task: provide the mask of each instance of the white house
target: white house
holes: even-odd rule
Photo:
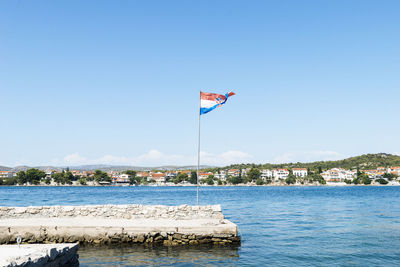
[[[214,174],[214,176],[216,179],[220,179],[222,181],[226,181],[226,172],[224,170],[220,170],[218,174],[218,172]]]
[[[263,169],[261,172],[261,177],[264,181],[268,179],[273,177],[273,172],[271,170],[267,169]]]
[[[247,175],[247,172],[250,171],[250,168],[245,168],[247,169],[242,169],[242,174],[241,172],[242,176],[242,177]]]
[[[357,172],[355,171],[347,170],[340,168],[334,168],[321,173],[321,176],[328,182],[344,182],[344,180],[352,180],[357,177]]]
[[[120,173],[119,178],[123,180],[129,181],[129,180],[131,176],[128,174],[121,174]]]
[[[113,175],[112,178],[112,182],[117,183],[128,183],[130,182],[130,178],[131,176],[127,174],[121,174],[117,175]]]
[[[390,167],[388,170],[388,172],[396,175],[400,176],[400,167]]]
[[[45,169],[46,178],[51,178],[54,173],[55,175],[56,171],[54,170],[47,169],[46,171]]]
[[[145,178],[143,177],[148,177],[149,176],[149,172],[137,172],[136,175],[136,177]]]
[[[211,175],[214,175],[214,173],[210,172],[199,172],[199,180],[203,180],[207,178]]]
[[[165,183],[166,181],[166,174],[161,172],[153,173],[152,171],[149,176],[148,178],[147,176],[147,180],[149,183],[152,179],[153,180],[157,183]]]
[[[276,181],[280,179],[284,179],[288,178],[289,174],[289,171],[286,169],[274,169],[273,172],[274,180]]]
[[[293,175],[297,177],[306,177],[308,174],[307,169],[305,168],[293,168]]]
[[[229,169],[228,171],[228,175],[232,176],[233,177],[238,177],[239,175],[240,170],[238,169]]]
[[[0,171],[0,178],[13,178],[15,176],[15,172],[9,171]]]
[[[179,173],[175,171],[171,171],[166,173],[166,178],[167,180],[171,180],[175,178],[176,178],[176,177],[178,174]]]

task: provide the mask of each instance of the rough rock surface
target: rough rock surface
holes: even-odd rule
[[[185,220],[198,219],[224,219],[220,205],[198,206],[192,206],[184,205],[176,206],[154,205],[148,205],[130,204],[128,205],[101,205],[79,206],[41,206],[19,207],[0,207],[0,219],[15,218],[46,218],[85,217],[134,219],[158,219],[156,218],[165,219]]]

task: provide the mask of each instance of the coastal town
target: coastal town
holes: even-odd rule
[[[234,169],[229,169],[219,168],[199,171],[199,184],[210,186],[237,185],[269,185],[273,186],[296,185],[349,185],[353,184],[376,185],[399,185],[400,170],[400,166],[394,166],[392,167],[379,167],[375,169],[361,170],[353,169],[333,168],[325,170],[312,170],[305,168],[287,168],[265,169],[254,168]],[[62,170],[50,169],[41,170],[32,168],[25,171],[0,171],[0,185],[76,185],[105,186],[109,185],[130,186],[148,185],[155,186],[191,186],[197,184],[197,173],[193,170],[174,170],[164,171],[160,170],[138,171],[131,170],[117,171],[110,171],[104,172],[100,170],[76,170],[67,168]]]

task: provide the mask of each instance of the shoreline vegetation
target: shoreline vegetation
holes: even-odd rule
[[[354,184],[338,183],[316,184],[268,184],[258,185],[254,184],[220,185],[209,185],[199,184],[199,187],[367,187],[385,187],[400,186],[400,182],[393,182],[395,183],[382,184],[376,183],[370,184],[364,185],[366,184]],[[159,185],[155,184],[143,185],[91,185],[69,184],[51,185],[37,184],[39,185],[6,185],[2,184],[4,185],[0,185],[0,189],[2,187],[195,187],[198,185],[192,184],[188,185],[176,184],[178,185],[173,184],[169,184]]]
[[[269,164],[236,164],[224,167],[202,169],[199,174],[199,186],[339,186],[362,185],[381,185],[396,186],[400,185],[400,166],[400,156],[382,153],[377,154],[369,154],[337,161],[329,161],[306,163]],[[76,170],[67,168],[60,170],[49,169],[43,170],[36,168],[17,171],[1,171],[0,186],[196,186],[197,174],[195,170],[157,170],[141,171],[131,170],[107,171],[97,170],[93,171],[87,170]]]

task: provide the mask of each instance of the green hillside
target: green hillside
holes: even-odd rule
[[[348,169],[354,169],[359,168],[360,170],[369,169],[375,169],[378,167],[400,166],[400,156],[390,154],[382,153],[376,154],[367,154],[363,155],[335,161],[322,161],[307,163],[299,163],[269,164],[236,164],[226,167],[227,169],[232,168],[240,169],[252,167],[261,168],[265,168],[269,169],[274,168],[308,168],[312,170],[316,170],[322,168],[323,170],[338,167]]]

